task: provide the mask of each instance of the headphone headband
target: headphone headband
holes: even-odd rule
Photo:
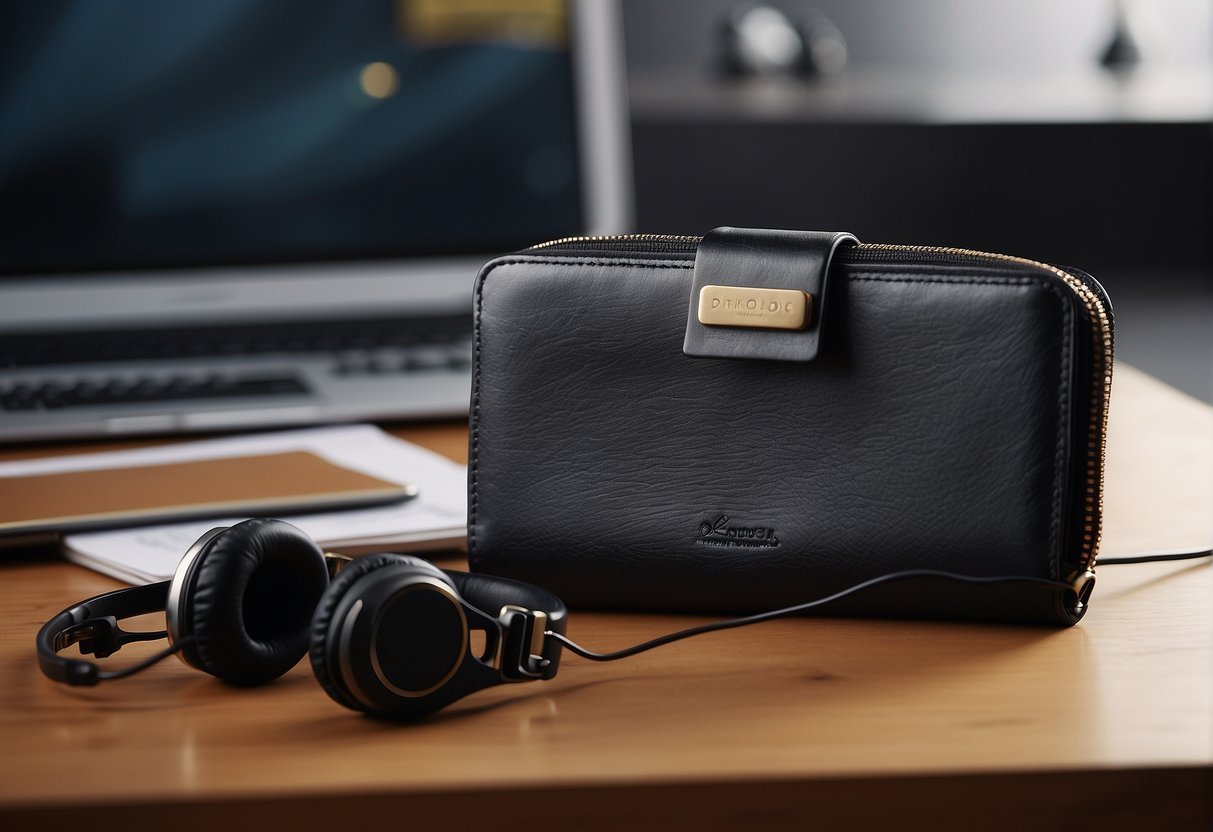
[[[126,632],[116,625],[118,620],[165,610],[170,581],[163,582],[112,591],[83,601],[59,613],[41,628],[36,639],[39,665],[43,673],[51,679],[72,685],[91,686],[110,676],[92,662],[60,656],[58,652],[79,642],[81,652],[103,658],[113,653],[125,643],[163,638],[165,632],[139,633]]]

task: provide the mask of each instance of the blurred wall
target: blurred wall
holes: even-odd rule
[[[874,240],[936,242],[1010,251],[1130,273],[1164,270],[1208,272],[1213,265],[1213,8],[1212,0],[1128,0],[1144,34],[1142,71],[1121,79],[1098,68],[1098,57],[1112,36],[1115,5],[1107,0],[771,0],[795,19],[816,7],[833,19],[849,44],[850,61],[838,80],[734,83],[713,70],[721,17],[734,5],[726,0],[623,0],[632,107],[638,227],[689,234],[722,224],[780,227],[849,227]]]
[[[848,43],[851,66],[895,65],[942,71],[999,70],[1029,70],[1051,72],[1090,67],[1112,34],[1113,0],[810,0],[777,0],[771,3],[794,18],[799,10],[819,8],[841,29]],[[709,63],[717,22],[734,3],[724,0],[623,0],[629,69],[634,73],[680,73],[696,71]],[[1156,37],[1142,44],[1150,59],[1188,66],[1213,63],[1213,3],[1208,0],[1150,0],[1136,5],[1142,30]]]

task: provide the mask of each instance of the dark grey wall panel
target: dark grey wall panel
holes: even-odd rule
[[[694,234],[719,225],[852,230],[865,240],[953,245],[1021,254],[1090,269],[1213,270],[1212,130],[1208,124],[936,125],[857,123],[780,123],[635,117],[634,144],[638,230]]]

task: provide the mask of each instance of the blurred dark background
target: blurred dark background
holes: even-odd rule
[[[1014,254],[1090,271],[1108,288],[1116,310],[1118,356],[1194,395],[1213,402],[1211,323],[1213,297],[1213,0],[771,0],[621,0],[629,97],[636,231],[694,235],[720,225],[853,231],[865,241],[953,246]],[[471,16],[501,8],[501,0],[382,0],[347,6],[311,0],[181,6],[152,3],[80,4],[40,64],[30,64],[19,24],[36,34],[63,15],[59,3],[0,8],[0,33],[13,32],[11,48],[0,47],[0,113],[18,113],[23,134],[0,122],[0,274],[446,254],[483,255],[583,230],[569,54],[541,41],[523,50],[496,43],[437,43],[419,52],[396,36],[394,17],[421,8]],[[123,189],[110,171],[108,147],[130,144],[134,135],[151,149],[131,156]],[[119,232],[106,222],[123,199],[148,218]],[[554,0],[511,0],[518,9],[564,14]],[[230,17],[240,18],[242,36],[205,37]],[[123,101],[104,91],[134,78],[139,94]],[[527,151],[546,119],[550,145]],[[151,44],[113,57],[125,37]],[[480,114],[494,130],[476,130],[467,113]],[[61,242],[56,227],[88,226]],[[93,146],[92,156],[56,144]]]
[[[745,23],[755,5],[712,0],[623,0],[633,135],[638,230],[696,234],[719,224],[851,230],[866,241],[950,245],[1017,254],[1090,271],[1109,288],[1117,314],[1118,356],[1207,401],[1212,399],[1210,317],[1213,304],[1213,5],[1205,0],[1025,2],[922,0],[781,0]],[[811,45],[825,42],[817,71],[811,69]],[[780,14],[794,35],[778,30]],[[805,54],[795,58],[795,34]]]
[[[0,113],[14,128],[8,137],[0,126],[0,274],[330,260],[497,252],[580,230],[580,197],[574,172],[576,140],[567,51],[534,36],[503,42],[445,35],[414,21],[407,37],[401,34],[411,6],[384,2],[332,3],[325,0],[261,0],[257,3],[169,4],[153,2],[0,5],[0,31],[14,31],[13,49],[0,49]],[[540,152],[534,149],[536,132],[549,142]]]

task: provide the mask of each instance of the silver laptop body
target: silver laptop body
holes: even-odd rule
[[[308,231],[248,258],[133,268],[114,267],[106,258],[59,270],[71,242],[29,247],[41,267],[24,272],[0,251],[0,441],[248,429],[340,421],[464,416],[468,407],[472,285],[478,266],[491,256],[552,236],[619,233],[630,223],[630,166],[617,11],[611,2],[569,2],[566,19],[514,22],[504,44],[495,23],[441,15],[439,4],[417,4],[429,19],[403,2],[381,2],[386,24],[426,40],[422,72],[396,68],[370,47],[346,78],[352,100],[350,138],[383,155],[382,136],[355,137],[361,110],[420,89],[431,103],[435,148],[470,131],[492,138],[482,113],[492,113],[495,83],[525,83],[527,68],[513,72],[509,50],[540,49],[540,63],[565,48],[575,147],[566,150],[538,135],[535,155],[496,157],[483,138],[448,171],[435,164],[426,191],[403,198],[412,211],[445,182],[459,183],[461,204],[486,230],[481,235],[459,223],[463,208],[436,221],[434,234],[422,223],[400,223],[410,252],[379,256],[385,240],[343,242],[308,258]],[[95,170],[55,156],[47,178],[20,153],[51,128],[23,116],[21,95],[0,96],[0,209],[38,235],[44,227],[23,210],[27,201],[44,215],[62,203],[87,225]],[[173,189],[174,157],[187,160],[195,135],[186,124],[170,139],[138,156],[112,200],[150,203],[219,187],[214,181],[230,175],[211,151],[194,179]],[[502,184],[521,165],[540,196],[527,192],[507,234],[493,231],[493,200],[509,200]],[[528,230],[525,217],[544,213],[543,193],[567,193],[575,191],[580,214]],[[305,220],[345,216],[337,205],[326,215],[323,193],[290,192],[298,178],[281,177],[284,210],[309,205]],[[88,21],[58,19],[43,26],[48,52],[69,49]],[[54,95],[53,55],[31,57],[21,71],[53,76],[39,92]],[[288,134],[279,140],[308,172],[308,138]],[[199,82],[166,65],[153,76],[189,89]],[[67,111],[39,117],[66,131],[74,115]],[[420,141],[406,110],[398,142]],[[459,95],[475,100],[477,113],[460,112]],[[6,79],[10,91],[27,92],[22,76]],[[570,165],[575,182],[561,184],[560,164]],[[250,153],[273,169],[282,158]],[[230,234],[214,235],[221,243],[244,232],[234,223]],[[60,183],[50,196],[39,188],[48,181]],[[322,92],[328,82],[320,76],[309,82]],[[483,45],[488,55],[457,51]],[[450,81],[452,91],[423,88]],[[238,21],[205,21],[235,29]],[[10,251],[25,239],[10,238]]]

